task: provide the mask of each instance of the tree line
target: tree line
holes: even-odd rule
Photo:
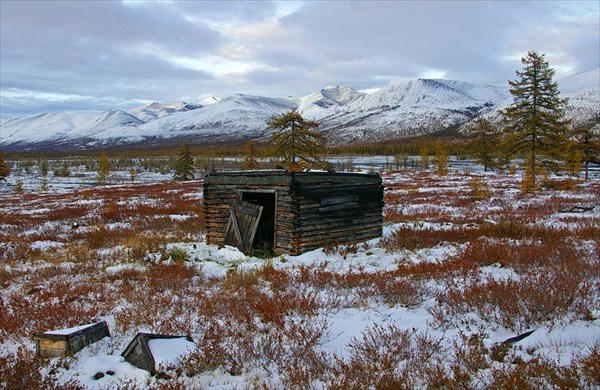
[[[522,59],[523,69],[516,71],[517,79],[509,81],[509,91],[513,98],[512,104],[501,111],[499,118],[481,115],[470,122],[466,127],[464,136],[456,136],[456,129],[451,129],[452,135],[441,133],[408,140],[400,140],[360,145],[329,147],[325,145],[323,135],[317,132],[318,123],[304,119],[298,111],[289,111],[272,117],[265,122],[272,135],[270,142],[262,145],[250,140],[242,150],[238,147],[216,149],[194,149],[186,144],[179,150],[173,163],[175,180],[189,180],[194,178],[194,152],[206,156],[244,155],[242,169],[261,169],[263,158],[272,158],[288,169],[334,169],[320,156],[353,154],[368,155],[394,155],[397,167],[402,160],[405,167],[408,155],[420,155],[420,167],[429,167],[429,155],[435,155],[439,173],[446,173],[448,154],[474,157],[486,170],[506,168],[516,158],[523,159],[525,172],[524,185],[534,189],[538,175],[547,171],[566,170],[575,175],[583,168],[585,180],[589,180],[589,164],[600,163],[600,111],[596,111],[592,117],[575,125],[565,118],[566,99],[560,97],[557,84],[553,79],[555,72],[550,66],[544,55],[531,50]],[[98,181],[102,184],[110,172],[110,162],[104,151],[98,161]],[[11,172],[0,150],[0,181]],[[132,179],[135,173],[132,168]]]
[[[495,123],[489,119],[481,116],[472,121],[467,128],[467,133],[471,139],[469,143],[470,153],[483,165],[485,170],[507,166],[513,158],[519,157],[525,160],[525,185],[533,188],[536,184],[536,179],[542,172],[566,170],[573,174],[578,173],[583,165],[585,180],[589,179],[589,164],[600,162],[600,144],[598,134],[600,127],[600,112],[596,111],[593,116],[574,126],[565,117],[565,107],[568,101],[560,97],[557,82],[553,81],[555,71],[550,66],[544,55],[531,50],[522,59],[523,69],[516,72],[517,79],[509,81],[509,90],[513,98],[513,104],[500,112],[500,121]]]

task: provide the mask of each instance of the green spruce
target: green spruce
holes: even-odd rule
[[[535,178],[543,166],[556,169],[557,161],[561,159],[568,122],[564,116],[565,99],[560,99],[558,85],[553,79],[555,72],[549,65],[544,55],[531,50],[521,59],[524,66],[523,71],[516,71],[518,78],[509,82],[510,92],[513,97],[513,104],[501,112],[507,124],[504,142],[505,150],[508,156],[522,155],[526,158],[528,175],[533,175],[528,179],[535,187]]]
[[[190,150],[189,145],[184,145],[180,151],[178,157],[177,161],[175,165],[175,173],[173,179],[177,181],[185,181],[194,179],[194,166],[193,168],[194,160],[192,154]]]

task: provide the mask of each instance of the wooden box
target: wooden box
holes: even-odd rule
[[[44,357],[62,357],[75,354],[86,346],[96,342],[105,337],[110,337],[109,330],[106,322],[103,321],[98,323],[78,326],[76,327],[34,334],[34,339],[37,355]]]

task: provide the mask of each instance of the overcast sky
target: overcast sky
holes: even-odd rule
[[[128,108],[151,101],[178,101],[197,102],[210,95],[221,97],[241,93],[279,97],[308,95],[329,84],[347,85],[357,89],[380,87],[411,78],[445,78],[504,86],[521,66],[520,57],[530,49],[545,53],[558,78],[573,73],[598,68],[600,60],[600,6],[597,0],[584,2],[492,1],[390,1],[218,2],[196,1],[16,1],[0,0],[0,113],[3,118],[40,112],[89,109]]]

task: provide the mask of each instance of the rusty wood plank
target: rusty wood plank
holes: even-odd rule
[[[240,201],[231,205],[229,222],[225,233],[224,244],[238,247],[242,252],[246,253],[251,249],[254,239],[260,218],[262,214],[263,207],[249,203]]]
[[[235,213],[233,209],[230,210],[231,216],[231,220],[235,234],[236,237],[239,243],[243,246],[245,245],[242,235],[240,231]]]

